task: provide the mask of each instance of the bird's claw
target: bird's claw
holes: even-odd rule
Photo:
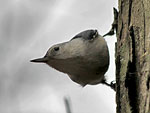
[[[110,83],[110,87],[114,90],[116,91],[116,83],[117,82],[113,81]]]
[[[113,20],[112,26],[109,32],[102,36],[104,37],[109,35],[110,36],[114,35],[115,34],[114,30],[115,31],[117,32],[117,28],[118,20],[118,12],[116,8],[113,8],[114,16],[114,22]]]

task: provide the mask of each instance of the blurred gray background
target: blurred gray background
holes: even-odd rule
[[[113,18],[113,7],[117,7],[117,0],[49,0],[0,0],[0,70],[0,113],[66,113],[63,97],[68,97],[71,102],[72,113],[115,113],[116,106],[115,101],[115,92],[108,87],[100,84],[93,86],[88,85],[83,88],[79,85],[71,81],[68,76],[51,68],[44,64],[36,64],[29,62],[31,59],[44,56],[49,47],[54,44],[70,40],[74,36],[78,33],[84,30],[91,29],[97,29],[102,36],[110,29]],[[110,52],[111,62],[108,72],[106,74],[109,82],[115,79],[115,69],[114,48],[116,39],[114,35],[113,37],[107,37],[105,38],[108,44]]]

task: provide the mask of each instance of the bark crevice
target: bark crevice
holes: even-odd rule
[[[146,27],[145,18],[146,20],[145,15],[145,10],[143,1],[142,0],[143,13],[143,19],[144,23],[143,21],[144,27],[143,26],[144,30],[143,32],[145,33],[143,33],[144,37],[143,35],[144,41],[144,54],[146,51],[145,47],[146,41],[145,43],[146,38],[145,40],[146,31]]]
[[[128,19],[128,27],[130,24],[131,20],[132,8],[132,0],[129,0],[129,6]]]
[[[150,16],[150,1],[148,0],[138,0],[140,1],[132,0],[119,0],[119,4],[118,25],[117,35],[116,54],[116,83],[117,89],[116,93],[117,109],[117,113],[150,113],[150,32],[149,34],[150,28],[150,20],[149,22]]]
[[[131,61],[128,62],[126,77],[125,82],[125,86],[128,90],[128,93],[129,103],[131,107],[131,112],[134,113],[138,113],[138,100],[137,102],[138,95],[137,90],[138,86],[137,88],[137,83],[138,81],[136,75],[137,77],[136,71],[137,73],[136,68],[136,62],[135,47],[135,38],[133,26],[131,26],[130,29],[130,33],[132,49],[132,57]]]
[[[147,83],[146,82],[147,88],[147,90],[149,90],[150,84],[150,76],[148,76]]]

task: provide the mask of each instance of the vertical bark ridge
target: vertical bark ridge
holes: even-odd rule
[[[117,35],[116,52],[116,76],[117,90],[116,95],[117,109],[117,113],[150,113],[150,6],[150,1],[148,0],[119,0],[119,4],[118,25]]]

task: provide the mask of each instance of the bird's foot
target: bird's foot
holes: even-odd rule
[[[114,20],[112,24],[112,26],[109,32],[102,36],[104,37],[109,35],[110,36],[114,35],[115,32],[114,31],[118,32],[117,31],[118,18],[118,12],[116,8],[113,8],[114,16]]]
[[[115,81],[112,81],[110,84],[105,81],[107,80],[103,80],[102,83],[103,84],[104,84],[110,87],[111,88],[115,91],[116,91],[116,85]]]

